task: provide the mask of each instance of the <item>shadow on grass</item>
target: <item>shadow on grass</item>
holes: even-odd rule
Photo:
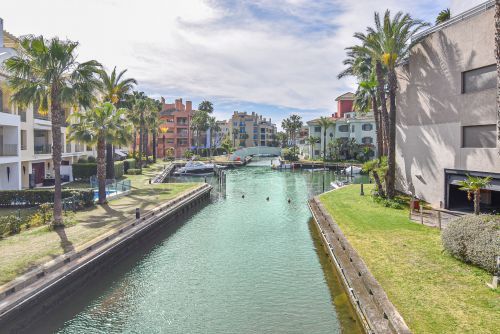
[[[60,245],[64,252],[65,253],[69,252],[74,251],[74,247],[72,243],[67,237],[64,226],[60,227],[56,227],[54,230],[58,235],[60,239]]]

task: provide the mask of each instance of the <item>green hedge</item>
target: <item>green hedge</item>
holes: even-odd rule
[[[132,175],[137,175],[141,174],[141,170],[139,169],[128,169],[127,174]]]
[[[0,191],[0,207],[26,207],[37,206],[46,203],[53,203],[54,199],[54,189],[34,189],[32,190],[12,190]],[[62,196],[63,199],[75,196],[79,196],[85,208],[94,204],[94,193],[92,189],[62,189]]]
[[[119,178],[123,176],[124,174],[124,162],[122,161],[115,161],[114,164],[115,178]]]
[[[92,176],[97,175],[97,164],[95,163],[74,163],[72,166],[73,173],[73,177],[76,179],[88,179]]]
[[[136,160],[134,158],[130,158],[123,161],[124,163],[124,171],[126,174],[128,170],[131,169],[135,169],[136,167]]]

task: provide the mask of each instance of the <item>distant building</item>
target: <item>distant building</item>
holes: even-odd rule
[[[276,146],[276,126],[270,119],[266,119],[254,112],[250,114],[246,112],[241,112],[235,111],[233,114],[231,119],[224,124],[224,130],[225,134],[229,134],[231,139],[236,147],[272,146]]]
[[[193,137],[192,131],[190,127],[193,114],[192,105],[191,101],[182,102],[182,98],[176,99],[174,103],[166,103],[164,97],[161,98],[162,108],[160,115],[160,120],[165,122],[167,130],[165,133],[159,133],[157,146],[158,150],[158,157],[163,158],[163,152],[168,152],[168,150],[173,150],[174,155],[176,158],[180,158],[184,156],[185,151],[190,150]]]
[[[330,118],[334,124],[327,129],[326,141],[326,145],[339,139],[347,144],[350,140],[354,139],[355,143],[364,147],[369,147],[375,156],[376,152],[376,141],[375,124],[373,112],[368,112],[364,114],[359,114],[353,110],[354,94],[349,92],[336,98],[337,104],[337,112],[333,114]],[[304,154],[310,158],[315,159],[322,157],[324,140],[323,130],[319,123],[319,119],[315,119],[307,122],[309,130],[308,137],[317,137],[319,140],[314,146],[304,142],[303,148]],[[340,154],[342,158],[355,158],[348,156],[347,149],[345,149]],[[327,155],[329,153],[327,146]]]
[[[437,207],[442,206],[451,209],[471,208],[473,204],[467,198],[467,192],[459,190],[458,183],[468,175],[494,177],[490,187],[481,191],[481,208],[500,208],[500,160],[496,138],[496,112],[497,76],[494,50],[495,30],[495,1],[488,1],[441,24],[424,31],[417,36],[418,42],[412,49],[407,64],[399,68],[398,78],[400,87],[397,97],[397,136],[396,140],[397,188],[406,193],[411,193]]]

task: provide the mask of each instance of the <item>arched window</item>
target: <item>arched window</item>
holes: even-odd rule
[[[349,126],[347,125],[341,125],[338,127],[338,131],[341,132],[349,132]]]
[[[362,139],[362,143],[365,144],[372,144],[373,142],[373,138],[371,137],[363,137]]]
[[[371,131],[373,129],[373,125],[369,123],[364,124],[362,126],[362,130],[365,131]]]

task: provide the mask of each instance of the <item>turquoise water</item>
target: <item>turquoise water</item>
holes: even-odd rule
[[[74,300],[61,306],[36,327],[40,332],[75,333],[340,333],[343,325],[338,319],[353,319],[333,303],[337,295],[343,295],[336,281],[322,271],[326,261],[314,240],[306,200],[312,194],[323,190],[324,183],[329,190],[330,172],[285,172],[273,171],[268,167],[247,167],[228,171],[226,190],[220,193],[215,186],[211,203],[183,222],[167,228],[154,244],[145,246],[145,250],[120,264],[96,283],[83,289]]]

